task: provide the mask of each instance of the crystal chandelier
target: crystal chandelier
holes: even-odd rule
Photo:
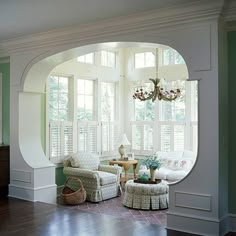
[[[156,78],[157,79],[150,79],[152,78],[148,79],[153,82],[154,86],[154,90],[149,92],[144,90],[144,88],[142,87],[138,89],[137,88],[134,94],[133,93],[133,97],[134,99],[138,99],[141,101],[152,100],[153,103],[158,97],[158,100],[171,101],[172,101],[179,97],[180,95],[180,89],[173,90],[173,89],[169,91],[165,91],[161,86],[160,88],[160,79]]]

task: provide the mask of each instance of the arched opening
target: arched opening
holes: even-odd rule
[[[147,155],[156,152],[165,160],[165,170],[159,177],[171,182],[175,182],[181,180],[189,173],[195,162],[197,147],[197,84],[192,82],[185,82],[188,78],[188,69],[183,59],[178,52],[167,46],[144,43],[106,43],[102,44],[91,45],[68,50],[43,59],[32,66],[22,84],[23,89],[25,93],[20,95],[20,113],[22,117],[20,124],[20,144],[23,157],[30,166],[35,167],[36,162],[32,158],[32,152],[38,151],[37,161],[39,166],[47,165],[49,160],[54,163],[60,163],[67,155],[79,151],[92,151],[98,153],[103,161],[114,158],[118,154],[115,140],[120,133],[126,133],[132,145],[129,151],[141,160]],[[134,101],[132,96],[137,85],[141,82],[148,86],[149,79],[157,77],[164,78],[169,82],[165,85],[181,87],[182,95],[182,100],[174,102],[156,101],[152,105],[151,101],[143,102]],[[102,97],[102,86],[107,90],[107,84],[117,84],[111,90],[116,92],[117,98],[111,98],[116,109],[110,109],[108,101],[104,106],[103,111],[100,105],[105,97]],[[101,95],[89,97],[84,90],[78,93],[78,87],[91,85],[85,85],[84,81],[89,81],[94,85],[92,94]],[[97,126],[94,134],[101,137],[100,142],[98,137],[93,136],[91,143],[85,138],[92,129],[94,121],[108,128],[104,130]],[[108,54],[102,52],[114,53],[116,66],[112,66],[112,60],[107,62],[109,66],[102,64],[102,60],[108,59]],[[30,112],[36,115],[34,119],[25,117]],[[61,171],[57,167],[57,176],[62,182]],[[78,120],[86,122],[85,126],[78,126]],[[59,92],[61,79],[62,85],[63,93]],[[120,130],[109,134],[109,129]],[[80,98],[84,98],[84,103],[79,103]],[[26,141],[31,140],[31,149]],[[109,116],[101,117],[108,112]],[[46,106],[41,106],[45,102]],[[32,126],[27,125],[31,122]],[[45,85],[47,81],[46,91]]]

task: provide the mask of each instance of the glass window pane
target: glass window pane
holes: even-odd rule
[[[94,62],[94,53],[88,53],[90,54],[86,54],[86,57],[85,62],[91,64],[95,63]]]
[[[79,62],[83,62],[84,64],[85,60],[85,55],[77,57],[77,61]]]
[[[80,109],[84,109],[84,105],[85,101],[84,100],[84,96],[82,95],[78,95],[77,98],[77,108]]]
[[[84,98],[85,106],[85,110],[93,110],[93,97],[91,96],[85,96]]]
[[[145,125],[144,128],[144,150],[153,150],[153,127],[149,125]]]
[[[67,92],[68,94],[68,78],[66,77],[59,77],[59,88],[60,92]]]
[[[49,90],[51,91],[60,89],[58,87],[58,76],[56,76],[50,75],[49,78]]]
[[[107,66],[107,52],[105,51],[101,51],[101,65],[103,66]]]
[[[141,142],[142,128],[139,126],[133,125],[132,128],[132,149],[137,150],[141,150]]]
[[[135,56],[135,68],[144,68],[144,53],[136,53]]]
[[[185,62],[182,56],[176,51],[175,52],[175,64],[185,64]]]
[[[108,52],[108,55],[107,60],[108,58],[107,66],[112,67],[114,68],[115,66],[115,53],[112,52]]]
[[[63,121],[64,121],[68,120],[68,111],[63,109],[59,110],[59,119]]]
[[[151,52],[146,52],[145,55],[145,67],[154,67],[155,65],[155,55]]]
[[[84,86],[85,86],[84,90],[84,94],[88,95],[92,95],[93,93],[93,81],[91,80],[92,81],[88,80],[84,80]]]
[[[77,93],[80,94],[84,94],[85,81],[80,79],[77,79]]]

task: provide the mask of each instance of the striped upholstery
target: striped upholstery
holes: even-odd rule
[[[99,165],[97,170],[81,169],[83,168],[73,167],[69,166],[66,162],[63,171],[66,177],[75,177],[79,178],[82,182],[87,194],[86,200],[93,202],[97,202],[111,198],[117,196],[119,188],[120,182],[120,178],[121,168],[117,166]],[[77,181],[71,182],[69,187],[75,190],[79,188],[79,184]]]

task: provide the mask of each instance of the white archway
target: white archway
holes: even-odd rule
[[[185,227],[186,231],[198,230],[198,222],[204,223],[204,232],[208,232],[218,224],[218,171],[218,139],[218,78],[217,61],[211,59],[216,57],[215,51],[210,49],[217,44],[217,31],[215,23],[186,27],[181,27],[177,30],[162,31],[158,28],[144,29],[139,29],[135,32],[120,31],[107,33],[99,28],[95,37],[86,41],[78,35],[76,43],[66,42],[61,46],[56,45],[49,49],[43,46],[35,50],[31,49],[23,54],[11,55],[11,158],[11,182],[9,186],[9,195],[34,201],[38,200],[52,202],[56,195],[56,190],[54,174],[55,167],[48,162],[41,150],[40,143],[35,136],[40,136],[40,128],[35,126],[40,121],[40,96],[43,91],[46,77],[53,67],[68,59],[79,55],[91,51],[90,47],[95,43],[113,42],[117,41],[124,42],[142,42],[159,43],[170,46],[182,54],[188,65],[190,79],[201,79],[199,99],[199,143],[198,160],[196,167],[188,178],[170,188],[170,209],[168,215],[168,228],[181,229]],[[208,165],[214,170],[208,178],[204,177],[208,175]],[[207,224],[201,216],[211,219]],[[28,142],[32,143],[30,151],[27,147]],[[76,52],[77,47],[85,51]],[[33,118],[35,122],[31,123]]]

